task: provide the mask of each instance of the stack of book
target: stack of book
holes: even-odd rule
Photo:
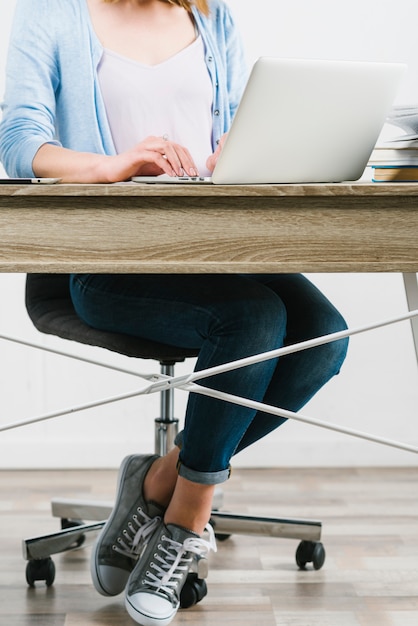
[[[376,182],[393,181],[418,182],[418,137],[415,139],[402,139],[394,140],[376,146],[372,153],[369,161],[369,165],[372,169],[372,180]]]
[[[418,106],[403,106],[395,107],[388,118],[388,123],[402,128],[404,134],[383,143],[377,145],[373,151],[368,164],[372,169],[372,181],[377,182],[418,182]]]

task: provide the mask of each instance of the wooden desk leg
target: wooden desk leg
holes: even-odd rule
[[[416,310],[418,309],[418,275],[415,273],[403,273],[403,277],[409,311]],[[416,354],[418,363],[418,317],[411,318],[411,325]]]

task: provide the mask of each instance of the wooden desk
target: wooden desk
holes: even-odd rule
[[[369,183],[253,186],[142,185],[126,183],[115,185],[0,185],[0,271],[9,272],[276,272],[392,272],[415,273],[418,269],[418,184],[375,184]]]

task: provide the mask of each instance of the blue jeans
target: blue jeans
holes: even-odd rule
[[[77,314],[88,324],[99,329],[129,334],[181,347],[197,348],[199,352],[196,369],[203,369],[347,328],[344,319],[322,293],[305,276],[292,274],[252,275],[77,275],[71,276],[70,284],[72,297]],[[227,480],[232,456],[263,437],[283,423],[284,419],[208,397],[190,393],[183,430],[177,442],[180,448],[179,474],[197,483],[214,484]],[[332,376],[338,373],[346,355],[347,339],[331,343],[201,380],[203,385],[293,411],[300,410]]]

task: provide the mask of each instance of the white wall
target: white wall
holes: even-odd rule
[[[400,90],[398,103],[418,102],[418,46],[409,26],[417,21],[418,9],[414,0],[399,0],[394,11],[393,1],[368,2],[353,0],[345,6],[332,0],[295,0],[291,3],[279,3],[275,0],[259,0],[255,3],[241,0],[230,0],[244,37],[250,63],[259,55],[270,55],[405,61],[410,68]],[[417,445],[418,374],[409,322],[353,337],[344,369],[303,411],[307,415]],[[0,434],[0,467],[116,467],[125,453],[153,449],[153,417],[158,411],[158,397],[146,396],[138,400],[121,403]],[[70,363],[60,358],[1,341],[0,372],[1,424],[87,400],[136,388],[137,380]],[[307,465],[311,466],[356,465],[397,465],[416,464],[416,456],[302,424],[289,423],[236,459],[236,465]],[[393,274],[335,274],[311,276],[343,313],[351,327],[405,312],[406,304],[401,276]],[[24,275],[4,275],[0,276],[2,303],[0,310],[0,332],[63,348],[64,342],[40,336],[31,326],[24,309]],[[0,89],[2,93],[8,33],[14,2],[2,0],[0,27]],[[99,350],[69,344],[64,347],[89,356],[103,354]],[[182,415],[186,398],[184,392],[178,392],[178,415]],[[142,361],[136,365],[139,371],[152,371],[153,365]],[[124,359],[105,354],[106,361],[126,364]],[[190,364],[179,367],[179,372],[188,371]]]

